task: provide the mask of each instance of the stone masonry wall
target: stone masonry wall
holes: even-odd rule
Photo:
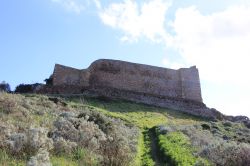
[[[97,61],[90,66],[90,70],[91,74],[90,79],[90,85],[94,86],[103,87],[107,87],[138,92],[144,92],[142,93],[152,94],[165,95],[173,97],[181,97],[181,87],[179,78],[178,71],[174,70],[161,68],[150,66],[137,64],[118,61],[113,61],[101,60]]]
[[[80,83],[80,78],[81,70],[76,69],[69,67],[64,66],[62,65],[56,64],[54,69],[53,76],[53,85],[79,85]]]
[[[190,99],[193,100],[198,101],[202,101],[202,97],[201,92],[200,82],[198,70],[196,67],[190,67],[192,68],[184,69],[185,68],[179,69],[180,81],[181,81],[182,93],[182,98]]]
[[[152,95],[166,96],[174,98],[180,98],[193,100],[197,101],[202,102],[201,92],[198,71],[196,67],[187,68],[183,68],[178,70],[169,69],[158,67],[127,62],[114,60],[109,60],[101,59],[103,60],[98,60],[92,63],[88,69],[80,70],[56,64],[53,75],[53,85],[72,85],[81,87],[85,88],[94,88],[98,87],[119,89],[122,90],[142,93]]]

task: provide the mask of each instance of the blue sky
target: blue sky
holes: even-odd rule
[[[12,88],[21,83],[32,83],[41,82],[51,74],[55,63],[58,63],[78,68],[86,68],[95,60],[100,58],[115,59],[171,68],[188,67],[196,64],[200,71],[203,99],[208,106],[216,108],[223,113],[235,115],[250,115],[250,80],[249,73],[250,69],[249,62],[250,46],[250,3],[246,0],[157,0],[108,0],[104,1],[96,0],[1,0],[0,5],[0,81],[4,80],[10,83]]]

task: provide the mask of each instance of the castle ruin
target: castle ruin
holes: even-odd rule
[[[180,98],[192,100],[202,102],[200,83],[198,70],[195,66],[188,68],[183,68],[176,70],[152,66],[133,63],[115,60],[110,60],[102,59],[94,62],[86,69],[80,70],[65,66],[57,64],[55,66],[53,74],[53,86],[63,85],[76,86],[84,88],[90,87],[93,88],[97,87],[100,88],[112,88],[122,90],[130,91],[152,95],[167,96],[167,97]]]
[[[52,75],[53,85],[52,87],[45,87],[42,93],[63,94],[83,94],[88,96],[101,97],[99,96],[115,99],[120,99],[157,106],[176,110],[199,116],[211,118],[217,118],[222,115],[217,111],[206,107],[202,100],[200,82],[198,70],[195,66],[188,68],[181,68],[177,70],[127,62],[116,60],[101,59],[94,62],[86,69],[81,70],[56,64]]]

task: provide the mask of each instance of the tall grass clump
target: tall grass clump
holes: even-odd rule
[[[1,149],[0,150],[0,165],[3,166],[25,166],[25,162],[22,160],[18,160],[10,156],[5,150]]]

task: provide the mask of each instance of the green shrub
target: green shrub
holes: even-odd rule
[[[14,158],[8,155],[8,153],[4,150],[0,149],[0,165],[3,166],[24,166],[25,164],[26,163],[22,160],[17,160]]]
[[[3,80],[0,84],[0,92],[2,91],[5,92],[9,92],[7,93],[11,92],[11,89],[9,84],[4,81]]]
[[[152,158],[151,155],[150,139],[149,134],[149,129],[145,128],[143,133],[144,137],[143,136],[144,142],[144,152],[142,156],[142,166],[154,166],[155,164],[155,163]]]
[[[238,144],[235,142],[226,142],[222,140],[218,142],[213,142],[208,146],[206,146],[203,150],[200,155],[206,157],[216,165],[226,165],[228,166],[243,165],[241,166],[250,165],[250,146],[247,144]]]
[[[15,95],[13,95],[5,93],[1,93],[0,98],[0,110],[5,113],[8,114],[12,113],[17,111],[19,99],[19,96]]]
[[[75,160],[79,160],[83,159],[86,154],[86,151],[84,149],[80,148],[76,148],[73,153],[73,157]]]
[[[6,151],[2,150],[0,150],[0,163],[4,162],[5,161],[9,160],[8,153],[7,155]]]
[[[80,148],[76,148],[73,152],[73,156],[72,156],[74,161],[77,161],[79,165],[88,166],[94,166],[99,164],[99,160],[98,162],[96,155],[90,151],[86,150],[88,149]]]
[[[81,165],[76,162],[78,161],[75,161],[70,157],[66,155],[62,155],[64,156],[52,156],[51,155],[50,160],[52,164],[52,166],[78,166]]]
[[[184,133],[178,132],[172,132],[165,135],[159,134],[158,136],[160,148],[167,160],[169,160],[168,162],[172,163],[173,165],[184,166],[194,165],[196,163],[197,157],[196,157],[192,154],[193,150],[190,144],[188,137],[183,134]]]

